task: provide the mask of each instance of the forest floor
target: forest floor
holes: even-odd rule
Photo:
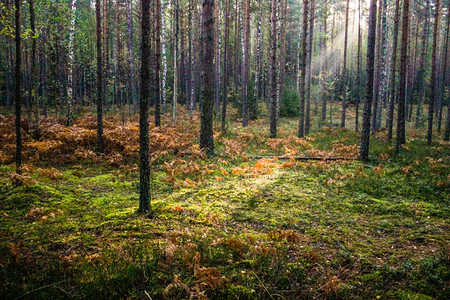
[[[431,146],[426,145],[423,129],[407,129],[407,142],[400,155],[393,156],[393,144],[386,140],[387,131],[379,131],[371,140],[371,162],[366,164],[357,161],[359,135],[354,132],[351,116],[348,122],[350,130],[315,126],[309,137],[300,140],[296,136],[297,119],[281,118],[278,139],[268,139],[268,118],[252,121],[245,130],[238,122],[230,124],[226,135],[215,130],[216,156],[208,159],[198,148],[198,115],[196,123],[182,117],[176,126],[166,126],[160,129],[151,128],[152,178],[152,217],[138,215],[138,125],[136,116],[131,120],[107,114],[105,122],[106,154],[95,154],[96,136],[95,117],[87,112],[68,129],[61,118],[43,118],[40,140],[34,140],[25,132],[23,175],[16,174],[12,162],[14,151],[14,123],[12,117],[0,116],[0,298],[26,298],[49,299],[63,298],[222,299],[288,299],[311,298],[450,299],[450,214],[449,175],[450,145],[437,136]],[[292,158],[301,156],[348,158],[340,161],[297,161]],[[287,159],[252,158],[252,156],[283,156]],[[167,117],[163,124],[171,124]]]

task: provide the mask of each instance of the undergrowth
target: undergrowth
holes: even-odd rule
[[[280,119],[279,139],[268,139],[267,120],[253,120],[245,130],[237,123],[230,123],[226,133],[215,130],[216,156],[208,158],[197,148],[198,116],[191,122],[188,117],[181,118],[177,125],[151,129],[152,181],[152,206],[155,216],[151,219],[137,215],[139,181],[138,160],[138,124],[135,116],[123,124],[119,118],[107,115],[105,122],[106,154],[95,154],[95,118],[88,114],[76,119],[73,127],[65,127],[62,120],[51,118],[43,120],[40,140],[35,140],[24,131],[25,166],[21,175],[16,174],[12,163],[15,142],[13,118],[2,116],[0,124],[0,235],[0,294],[2,298],[58,299],[63,298],[242,299],[292,299],[315,298],[450,299],[449,216],[449,144],[438,141],[427,147],[421,132],[409,130],[407,143],[399,156],[395,156],[383,130],[372,138],[371,162],[365,165],[357,161],[359,135],[349,130],[324,127],[313,131],[309,138],[295,138],[297,120]],[[297,161],[295,157],[339,157],[349,159],[340,161]],[[167,117],[164,124],[171,124]]]

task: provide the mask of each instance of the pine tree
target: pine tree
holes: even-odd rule
[[[205,150],[208,155],[214,155],[213,129],[214,92],[214,70],[212,67],[214,64],[214,17],[213,13],[214,9],[214,0],[203,0],[202,7],[201,38],[201,98],[202,104],[201,119],[200,148]]]
[[[141,25],[141,51],[142,55],[141,70],[141,84],[140,99],[139,136],[140,171],[140,183],[139,188],[140,192],[139,203],[139,213],[149,213],[151,210],[150,172],[149,149],[149,115],[150,89],[150,46],[150,4],[151,0],[141,0],[141,8],[142,12]]]
[[[368,43],[367,46],[367,58],[366,85],[365,89],[366,93],[366,97],[364,105],[364,109],[362,127],[361,141],[360,150],[360,159],[363,161],[368,161],[369,157],[370,133],[371,110],[372,106],[373,94],[373,88],[375,53],[376,34],[376,30],[377,0],[371,0],[370,4],[369,15]]]

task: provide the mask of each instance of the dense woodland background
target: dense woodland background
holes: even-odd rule
[[[449,58],[450,0],[219,0],[62,0],[1,0],[0,14],[0,209],[2,213],[0,255],[0,294],[8,298],[168,298],[223,299],[325,298],[448,299],[450,290],[449,230],[450,84]]]

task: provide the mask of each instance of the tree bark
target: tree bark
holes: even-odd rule
[[[396,81],[396,66],[397,58],[398,36],[399,27],[400,11],[400,0],[396,0],[395,8],[394,21],[393,44],[392,49],[391,66],[390,89],[389,109],[386,127],[388,128],[388,140],[391,141],[393,134],[393,122],[395,103],[396,89],[395,85]]]
[[[321,120],[324,121],[326,120],[327,101],[328,95],[328,88],[327,84],[328,78],[328,55],[327,50],[328,52],[327,46],[328,38],[327,25],[328,11],[327,0],[324,0],[323,12],[323,32],[324,30],[323,37],[323,45],[322,54],[324,58],[324,67],[322,73],[322,101]]]
[[[130,72],[129,73],[129,87],[131,94],[131,103],[135,112],[137,111],[137,96],[136,89],[135,74],[134,51],[133,27],[132,6],[132,0],[126,0],[127,19],[128,41],[128,63]]]
[[[221,124],[221,130],[224,131],[226,130],[226,115],[227,111],[228,93],[228,81],[229,77],[228,72],[228,64],[229,30],[229,22],[230,4],[230,0],[225,0],[225,17],[224,36],[225,34],[224,41],[223,67],[223,74],[224,72],[223,81],[224,79],[222,90],[223,88],[222,95],[223,99],[222,101]]]
[[[100,0],[96,0],[96,13],[97,47],[97,153],[104,153],[103,124],[103,74],[104,70],[103,69],[102,36],[102,29],[100,9]]]
[[[430,0],[426,0],[426,4],[423,29],[422,34],[422,46],[421,53],[416,81],[415,87],[418,91],[417,105],[416,112],[415,128],[418,128],[422,118],[423,105],[425,94],[425,62],[427,54],[428,44],[429,24],[429,20]]]
[[[361,141],[360,150],[360,159],[363,161],[368,161],[369,157],[370,133],[370,128],[371,112],[373,96],[373,88],[374,84],[373,80],[374,76],[375,45],[376,41],[376,26],[377,4],[377,0],[371,0],[370,4],[369,17],[368,41],[367,48],[367,55],[366,88],[366,100],[364,104],[364,109],[362,127]]]
[[[215,86],[214,95],[215,113],[218,118],[220,111],[220,88],[221,84],[220,67],[221,56],[220,47],[220,36],[221,32],[220,21],[220,0],[215,7],[215,25],[216,23],[215,30],[216,30],[215,35]]]
[[[243,56],[242,84],[242,126],[247,128],[249,119],[248,98],[248,90],[249,88],[248,84],[249,78],[249,52],[250,30],[250,0],[245,0],[244,5],[244,29],[243,27],[244,38],[243,49],[244,47]]]
[[[357,53],[357,79],[356,77],[357,93],[355,119],[355,131],[358,132],[359,130],[359,108],[362,96],[361,89],[361,52],[362,42],[361,21],[361,0],[358,0],[358,32]],[[398,1],[400,0],[395,0]]]
[[[347,87],[347,55],[348,33],[348,26],[349,4],[349,0],[347,0],[345,19],[345,25],[344,46],[344,57],[342,74],[343,86],[342,110],[341,121],[341,128],[345,128],[346,114],[346,109]]]
[[[35,23],[34,0],[29,0],[30,14],[30,23],[32,38],[31,61],[31,94],[32,118],[31,123],[32,131],[31,129],[32,134],[35,138],[39,137],[39,104],[37,96],[38,78],[37,64],[36,60],[37,48],[37,36],[36,34]]]
[[[174,6],[175,12],[174,11],[175,17],[174,36],[173,45],[174,43],[173,60],[173,74],[174,78],[173,87],[173,92],[172,113],[172,120],[173,124],[176,124],[177,120],[177,112],[178,90],[178,76],[179,78],[178,69],[178,43],[179,21],[179,4],[178,0],[174,0],[175,4]]]
[[[160,81],[161,59],[161,13],[160,15],[161,7],[161,0],[155,0],[154,5],[155,3],[155,15],[154,13],[155,19],[155,42],[154,65],[155,71],[154,81],[155,79],[154,86],[154,94],[153,96],[155,100],[155,127],[161,126],[161,112]]]
[[[21,125],[21,61],[21,43],[20,20],[21,15],[20,10],[21,6],[20,0],[15,0],[15,60],[15,112],[16,116],[15,120],[16,138],[16,154],[15,158],[16,166],[16,172],[20,174],[22,165],[22,148]]]
[[[163,67],[161,85],[162,93],[162,113],[165,114],[167,113],[167,91],[166,93],[167,77],[168,68],[167,61],[167,48],[166,44],[165,25],[165,7],[164,3],[161,7],[161,12],[160,10],[161,18],[161,30],[162,52],[162,59]]]
[[[433,123],[434,105],[436,104],[437,96],[436,83],[437,85],[437,56],[438,40],[440,17],[440,0],[436,0],[435,17],[433,37],[432,63],[430,87],[430,94],[428,116],[427,144],[428,142],[429,146],[432,142]]]
[[[409,24],[409,0],[403,0],[403,6],[402,35],[400,65],[400,73],[398,105],[397,133],[395,151],[398,154],[400,151],[401,146],[405,144],[405,113],[406,91],[406,74],[408,63],[408,58],[407,54],[408,46]]]
[[[276,59],[277,37],[276,39],[277,29],[277,0],[272,0],[271,13],[271,76],[270,80],[271,88],[270,118],[270,137],[275,138],[277,134],[277,88]]]
[[[310,12],[309,27],[309,40],[308,44],[307,65],[307,69],[306,98],[306,106],[305,127],[305,135],[309,134],[311,124],[310,117],[311,95],[312,71],[312,62],[314,46],[314,33],[315,11],[315,0],[310,0],[310,4],[311,6],[309,12]]]
[[[301,56],[300,71],[300,82],[299,86],[300,102],[300,109],[298,131],[298,137],[304,137],[305,131],[305,105],[306,73],[307,51],[308,18],[308,14],[309,0],[303,0],[303,18],[302,43],[301,52],[302,58]]]
[[[214,9],[214,0],[203,0],[202,7],[201,39],[201,92],[202,104],[201,121],[200,144],[200,149],[205,149],[207,154],[210,156],[214,154],[213,129],[214,90],[210,87],[214,87],[214,70],[212,67],[214,63],[214,17],[213,13]]]
[[[142,13],[141,24],[141,51],[142,55],[141,68],[141,78],[140,103],[139,133],[140,173],[140,183],[139,187],[140,191],[139,204],[139,213],[149,213],[151,209],[150,171],[149,150],[149,115],[150,89],[150,55],[151,51],[150,46],[150,0],[141,0]]]

